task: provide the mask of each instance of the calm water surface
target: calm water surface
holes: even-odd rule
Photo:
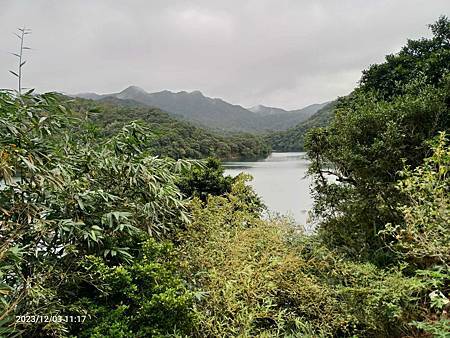
[[[310,193],[310,178],[305,178],[306,172],[309,162],[305,157],[305,153],[301,152],[292,153],[272,153],[267,159],[255,162],[224,162],[225,174],[235,176],[241,172],[245,172],[251,174],[254,179],[250,183],[261,197],[272,213],[277,213],[293,217],[296,223],[304,225],[308,228],[313,226],[307,222],[308,212],[312,206],[312,199]]]

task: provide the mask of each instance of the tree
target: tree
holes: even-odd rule
[[[209,158],[203,167],[199,167],[191,171],[184,176],[182,178],[178,185],[184,194],[189,197],[198,197],[203,201],[207,200],[208,195],[214,195],[218,196],[230,192],[233,180],[231,176],[224,176],[224,170],[219,160],[213,158]]]
[[[408,89],[406,85],[417,79],[423,80],[426,84],[437,85],[442,82],[450,70],[450,20],[445,16],[441,16],[434,24],[428,25],[434,35],[431,39],[409,40],[398,54],[386,56],[386,62],[378,65],[373,65],[363,72],[360,90],[365,91],[374,91],[378,97],[388,100],[394,96],[403,94]]]
[[[312,161],[310,172],[315,177],[315,212],[322,222],[319,230],[326,242],[347,252],[355,257],[372,259],[382,263],[390,254],[378,233],[387,223],[400,224],[404,219],[396,206],[407,204],[407,195],[395,187],[405,163],[413,168],[420,165],[429,152],[429,146],[425,141],[450,128],[450,77],[446,75],[450,63],[442,61],[450,54],[450,45],[445,37],[450,32],[448,19],[442,17],[432,28],[435,35],[430,39],[411,41],[396,55],[388,56],[386,62],[380,65],[371,66],[363,75],[360,87],[347,97],[341,99],[335,110],[335,118],[328,127],[314,130],[307,136],[308,155]],[[416,52],[422,48],[424,52]]]
[[[73,131],[83,127],[83,121],[72,118],[72,113],[59,104],[58,98],[55,94],[34,95],[28,94],[16,95],[10,92],[0,92],[0,202],[0,313],[2,326],[14,315],[40,314],[59,315],[88,315],[88,309],[96,298],[95,290],[104,290],[102,295],[106,296],[109,286],[115,279],[90,278],[95,269],[87,269],[86,264],[89,259],[96,261],[98,270],[107,265],[113,271],[124,269],[136,270],[133,264],[151,264],[139,260],[146,252],[142,243],[151,238],[168,238],[178,229],[189,223],[186,201],[176,185],[182,173],[194,163],[154,157],[141,148],[148,131],[138,124],[131,124],[106,141],[88,137],[80,140]],[[67,334],[75,327],[73,322],[47,322],[19,323],[16,327],[29,337]],[[87,303],[74,303],[73,298],[92,297]],[[174,273],[172,269],[155,271],[163,275]],[[112,312],[120,304],[108,303]],[[162,305],[159,309],[163,315],[169,308]],[[171,288],[173,279],[168,279],[167,289]]]

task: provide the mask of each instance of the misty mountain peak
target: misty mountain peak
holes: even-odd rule
[[[204,97],[203,93],[201,91],[197,90],[193,91],[190,93],[192,95]]]
[[[140,87],[133,85],[131,85],[122,91],[121,93],[148,93],[145,90]]]
[[[120,99],[136,99],[136,97],[146,95],[147,93],[145,90],[137,86],[131,85],[119,93],[114,96]]]
[[[92,93],[79,94],[79,96],[96,100],[112,97],[123,100],[131,100],[147,106],[154,107],[183,118],[198,123],[214,128],[233,131],[252,131],[285,130],[305,120],[321,108],[324,104],[315,104],[301,109],[290,111],[279,108],[262,105],[261,104],[248,109],[243,108],[242,106],[229,103],[219,98],[211,98],[204,95],[200,90],[172,92],[168,90],[152,93],[147,92],[143,89],[137,86],[132,85],[118,93],[99,95]]]
[[[259,104],[250,108],[248,108],[248,110],[254,113],[262,115],[272,115],[284,113],[288,112],[286,111],[285,110],[280,108],[270,107]]]
[[[258,105],[248,108],[248,110],[253,112],[256,113],[262,110],[265,107],[262,105]]]

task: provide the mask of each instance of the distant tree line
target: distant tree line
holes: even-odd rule
[[[98,101],[94,101],[76,98],[70,100],[67,104],[90,122],[92,131],[100,138],[110,137],[116,133],[125,125],[133,121],[139,121],[148,127],[149,133],[145,140],[145,145],[152,154],[174,158],[192,158],[197,159],[211,157],[216,157],[222,160],[254,160],[267,157],[271,150],[269,146],[261,136],[245,133],[237,133],[222,135],[174,118],[158,109],[137,104],[133,102],[116,99],[106,99]]]

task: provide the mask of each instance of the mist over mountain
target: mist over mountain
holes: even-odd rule
[[[211,128],[227,131],[236,131],[255,132],[285,130],[307,119],[326,104],[314,104],[301,109],[290,111],[274,107],[268,107],[261,105],[247,109],[239,105],[235,105],[227,102],[219,98],[211,98],[204,95],[199,91],[188,92],[184,91],[177,92],[173,92],[166,90],[160,92],[150,93],[139,87],[135,86],[129,86],[121,92],[101,95],[94,93],[82,93],[74,96],[78,97],[95,100],[103,99],[109,97],[113,97],[124,100],[132,100],[148,106],[158,108],[180,118],[180,116],[189,121],[198,123]]]
[[[286,113],[289,111],[280,108],[264,106],[265,105],[258,105],[256,106],[255,106],[248,108],[248,110],[254,113],[258,114],[262,116],[273,115]]]
[[[81,93],[74,95],[76,97],[85,99],[98,100],[102,99],[105,96],[94,93],[87,92],[85,93]]]

